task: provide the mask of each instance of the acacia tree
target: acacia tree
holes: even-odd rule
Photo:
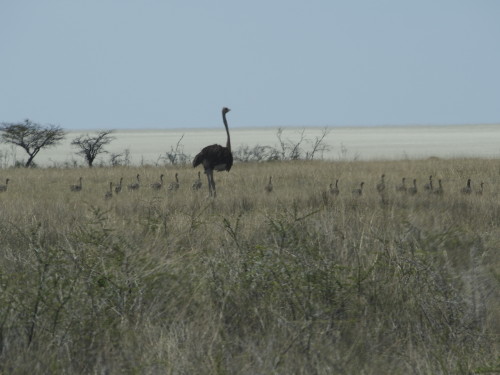
[[[71,144],[81,149],[77,153],[83,156],[87,163],[89,167],[92,167],[95,159],[99,154],[104,153],[108,153],[108,151],[104,150],[104,146],[108,145],[115,137],[109,135],[114,131],[110,130],[100,131],[97,135],[93,136],[88,135],[82,135],[74,139]]]
[[[42,126],[27,119],[23,122],[19,123],[3,123],[0,125],[1,137],[1,141],[5,143],[10,143],[23,148],[29,156],[27,162],[25,163],[25,167],[29,167],[33,165],[33,160],[41,149],[54,146],[64,139],[65,132],[60,126],[53,125]]]

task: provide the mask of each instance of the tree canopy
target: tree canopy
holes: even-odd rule
[[[114,131],[110,130],[106,130],[104,131],[100,131],[97,135],[93,136],[88,135],[81,135],[73,140],[71,144],[79,148],[80,149],[77,153],[83,156],[87,163],[89,167],[92,167],[94,161],[97,156],[102,153],[108,153],[103,148],[112,141],[115,137],[109,135]]]
[[[61,127],[54,125],[50,125],[42,126],[27,119],[23,122],[17,123],[1,123],[0,128],[1,136],[0,140],[5,143],[11,143],[24,149],[29,156],[27,162],[25,163],[25,167],[29,167],[33,165],[33,160],[41,149],[54,146],[64,139],[65,135],[65,131]]]

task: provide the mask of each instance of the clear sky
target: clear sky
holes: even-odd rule
[[[217,127],[222,125],[220,111],[223,106],[230,107],[229,121],[232,126],[323,126],[500,123],[500,0],[494,0],[306,0],[81,0],[0,0],[0,122],[16,122],[27,118],[43,124],[55,124],[67,129],[115,129]]]

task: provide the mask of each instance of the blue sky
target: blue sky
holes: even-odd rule
[[[251,1],[225,0],[84,0],[5,0],[0,3],[0,122],[20,121],[26,118],[44,124],[56,124],[68,129],[200,128],[221,126],[220,109],[226,105],[233,110],[228,116],[231,126],[329,126],[500,123],[500,1],[496,0],[355,0],[349,1],[321,0],[255,0]]]

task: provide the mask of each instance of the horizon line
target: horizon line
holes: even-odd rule
[[[259,130],[268,129],[277,129],[281,128],[296,129],[315,129],[334,128],[338,129],[359,128],[391,128],[424,127],[455,127],[478,126],[499,126],[500,122],[486,123],[466,123],[444,124],[402,124],[398,125],[392,124],[366,125],[274,125],[270,126],[268,125],[234,125],[229,128],[233,130],[250,130],[258,128]],[[81,129],[83,128],[76,129],[64,128],[62,129],[69,132],[102,131],[108,130],[115,131],[198,131],[220,130],[221,126],[216,126],[212,127],[152,127],[142,128],[138,127],[134,128],[104,128],[100,127]]]

